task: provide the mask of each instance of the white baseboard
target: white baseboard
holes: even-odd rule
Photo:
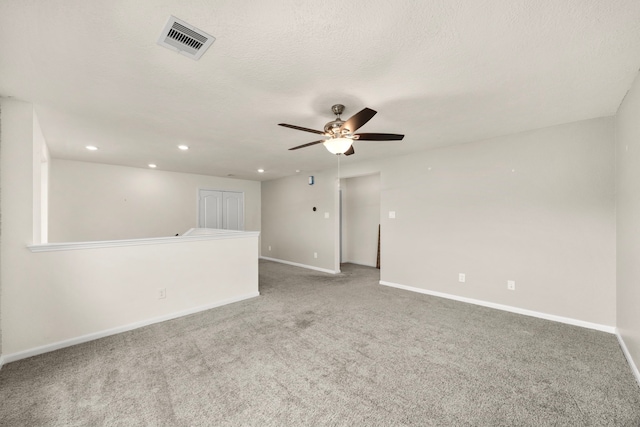
[[[627,361],[629,364],[637,382],[640,387],[640,372],[631,355],[622,337],[616,328],[616,335],[618,339],[620,345]]]
[[[377,266],[374,264],[370,264],[357,262],[351,261],[344,261],[341,263],[347,263],[362,266],[371,267],[375,268]]]
[[[331,274],[335,274],[340,273],[340,271],[336,271],[308,265],[293,262],[284,260],[260,256],[260,259],[276,262],[290,265],[299,267],[313,270],[327,273]]]
[[[213,303],[145,320],[138,322],[73,338],[15,353],[2,356],[0,363],[8,363],[64,348],[101,338],[136,329],[153,324],[162,322],[189,315],[259,296],[259,292],[253,292],[251,293]]]
[[[2,367],[4,364],[4,356],[0,356],[0,369],[2,369]]]
[[[614,334],[616,330],[615,326],[611,326],[593,323],[565,317],[515,307],[484,301],[459,296],[402,285],[381,280],[379,284],[410,291],[433,296],[454,300],[505,311],[539,318],[591,329]]]

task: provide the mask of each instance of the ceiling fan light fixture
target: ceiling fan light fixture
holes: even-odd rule
[[[327,150],[333,154],[343,154],[348,151],[352,144],[353,140],[349,138],[333,138],[326,140],[323,144],[327,149]]]
[[[282,123],[277,124],[280,126],[321,135],[325,138],[290,148],[288,150],[295,150],[311,146],[322,143],[331,154],[343,154],[347,156],[355,154],[355,151],[352,145],[354,140],[375,141],[385,141],[402,140],[404,135],[396,134],[374,133],[354,133],[361,127],[369,121],[377,112],[369,108],[365,108],[345,121],[340,118],[340,114],[343,112],[344,106],[340,104],[337,104],[332,107],[332,111],[338,116],[335,120],[327,123],[324,128],[324,132],[304,127]]]

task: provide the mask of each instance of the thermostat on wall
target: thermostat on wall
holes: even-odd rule
[[[308,184],[310,185],[314,185],[314,176],[309,176]]]

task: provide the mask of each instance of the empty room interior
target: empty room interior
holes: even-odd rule
[[[485,1],[438,0],[409,2],[319,0],[128,2],[3,0],[0,7],[0,425],[260,425],[505,425],[640,426],[640,4],[637,0]]]

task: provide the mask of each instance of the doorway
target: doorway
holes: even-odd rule
[[[233,230],[244,230],[244,193],[240,192],[200,189],[198,197],[198,228],[211,228]]]
[[[339,195],[339,206],[340,224],[339,228],[340,262],[376,267],[378,263],[380,212],[380,173],[369,175],[341,179]]]

